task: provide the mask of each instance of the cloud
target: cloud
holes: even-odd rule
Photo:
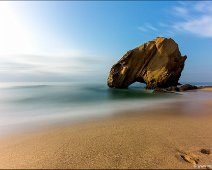
[[[212,4],[211,2],[201,1],[203,2],[199,2],[193,3],[194,4],[189,3],[190,5],[183,3],[185,4],[180,4],[180,6],[177,6],[173,8],[174,10],[173,15],[177,14],[176,13],[176,12],[179,14],[177,19],[176,17],[176,21],[177,20],[170,29],[171,29],[175,32],[182,33],[189,33],[199,37],[210,38],[212,38]]]
[[[212,12],[212,3],[209,1],[205,1],[203,2],[198,2],[194,5],[194,9],[199,12],[205,13]]]
[[[142,32],[147,32],[151,31],[152,33],[152,31],[157,32],[159,31],[157,27],[152,25],[153,24],[147,23],[142,26],[138,27],[138,29]]]
[[[158,29],[152,25],[148,23],[147,25],[146,23],[146,27],[151,30],[154,31],[158,31]]]
[[[138,27],[138,29],[142,32],[148,32],[148,29],[144,27]]]
[[[176,15],[179,15],[184,16],[188,15],[188,11],[185,7],[181,7],[177,6],[172,9],[174,10]]]
[[[51,81],[53,80],[57,81],[62,79],[66,80],[70,80],[74,79],[78,77],[83,77],[83,75],[87,75],[87,77],[91,76],[94,72],[98,72],[98,74],[102,74],[103,63],[105,63],[105,59],[93,56],[85,55],[70,55],[72,54],[60,55],[56,56],[48,55],[16,55],[0,56],[0,81],[16,81],[20,79],[20,81],[38,81],[42,80]]]
[[[183,31],[185,32],[192,33],[197,36],[201,37],[205,37],[212,38],[212,16],[207,15],[203,15],[203,16],[196,18],[188,20],[188,21],[176,23],[174,26],[175,29],[179,31]]]
[[[169,36],[173,37],[177,34],[190,34],[198,37],[207,38],[212,38],[212,3],[208,1],[190,2],[184,2],[180,1],[168,11],[169,15],[171,18],[153,24],[147,23],[142,26],[138,27],[138,29],[142,32],[148,32],[152,34],[154,34],[158,36]]]

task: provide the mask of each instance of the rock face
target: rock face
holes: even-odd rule
[[[112,66],[107,82],[109,87],[114,88],[126,88],[133,83],[136,82],[146,83],[146,88],[151,89],[157,88],[157,87],[161,88],[165,88],[178,85],[178,81],[181,75],[181,73],[184,67],[184,63],[187,57],[185,56],[181,56],[177,43],[172,39],[168,38],[159,37],[142,45],[134,49],[127,52],[117,63]]]
[[[198,87],[193,85],[187,84],[183,85],[179,88],[179,91],[185,91],[198,89]]]
[[[159,93],[157,92],[162,93],[179,92],[182,92],[192,90],[200,89],[201,87],[200,88],[196,86],[188,84],[185,84],[178,87],[179,86],[172,86],[165,88],[158,88],[158,87],[154,89],[154,93]]]

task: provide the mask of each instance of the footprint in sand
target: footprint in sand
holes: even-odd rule
[[[178,150],[178,156],[185,161],[194,165],[197,165],[199,161],[198,157],[194,154],[192,153],[187,153],[183,151]]]
[[[207,155],[210,155],[212,151],[211,150],[211,149],[202,148],[202,149],[190,152],[179,151],[178,149],[178,152],[179,156],[185,161],[194,165],[197,165],[198,164],[200,160],[199,158],[202,158],[200,159],[205,158],[202,160],[206,159],[207,160]],[[202,157],[203,155],[201,157],[201,154],[204,154],[206,157]]]
[[[181,153],[180,155],[182,159],[183,157],[183,160],[194,165],[198,164],[199,160],[199,159],[192,155],[185,153]]]

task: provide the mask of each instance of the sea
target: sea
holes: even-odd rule
[[[178,99],[183,95],[180,93],[153,93],[153,90],[146,90],[144,84],[136,83],[131,86],[127,89],[112,89],[107,87],[106,83],[91,83],[69,82],[18,82],[14,83],[0,83],[0,136],[2,136],[28,129],[37,128],[59,124],[68,123],[73,123],[101,118],[111,116],[118,112],[134,109],[140,109],[153,106],[160,103],[173,101]],[[194,83],[197,85],[212,85],[212,83]]]

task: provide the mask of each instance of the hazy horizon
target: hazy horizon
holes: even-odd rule
[[[193,2],[171,1],[138,1],[134,2],[126,1],[122,2],[108,1],[101,2],[95,1],[86,2],[66,1],[56,2],[58,1],[30,1],[14,2],[0,2],[0,20],[1,24],[0,33],[0,82],[38,82],[45,81],[47,82],[88,81],[106,82],[108,74],[112,65],[120,59],[127,51],[159,36],[168,37],[172,38],[178,43],[181,53],[188,56],[180,81],[181,82],[209,82],[212,78],[211,61],[212,25],[212,2],[208,1],[197,1]]]

